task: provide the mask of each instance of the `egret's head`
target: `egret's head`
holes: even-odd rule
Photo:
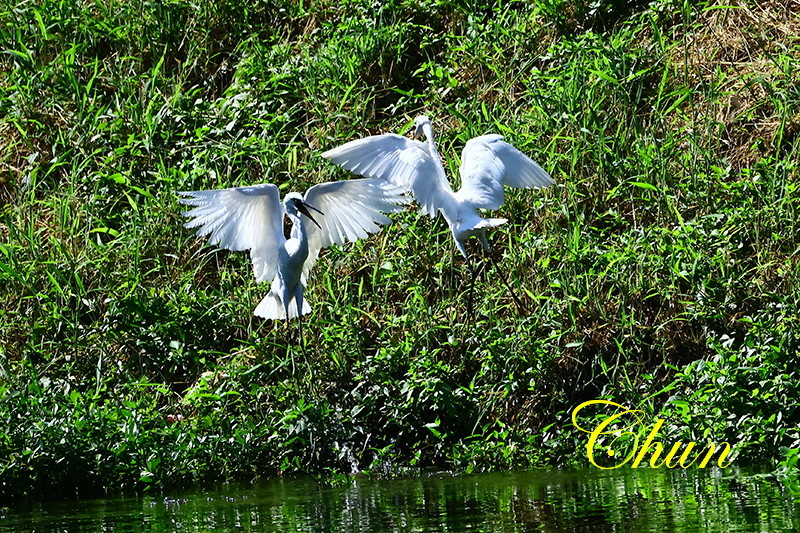
[[[310,213],[309,209],[313,210],[324,216],[324,213],[315,207],[305,202],[303,198],[299,193],[293,192],[287,194],[284,200],[284,204],[286,213],[297,217],[297,212],[301,213],[311,220],[316,225],[321,229],[319,224]]]
[[[415,128],[412,134],[412,138],[419,139],[424,137],[424,126],[430,125],[430,121],[427,116],[421,115],[416,118],[414,122]]]

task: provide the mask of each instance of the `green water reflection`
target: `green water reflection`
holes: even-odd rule
[[[491,532],[542,531],[800,531],[797,503],[777,483],[730,468],[725,470],[660,470],[568,471],[546,470],[461,476],[438,474],[423,478],[385,481],[360,480],[344,487],[323,487],[311,480],[278,479],[247,488],[228,486],[215,490],[126,498],[28,504],[0,511],[0,531],[227,531],[487,531]]]

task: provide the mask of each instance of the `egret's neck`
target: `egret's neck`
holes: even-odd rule
[[[431,125],[429,123],[423,125],[423,132],[426,138],[431,155],[435,158],[435,160],[439,161],[439,155],[435,145],[434,138]]]
[[[300,219],[296,214],[292,213],[286,213],[292,225],[290,234],[290,238],[299,240],[303,242],[307,241],[306,231],[304,225]]]
[[[427,123],[422,126],[424,134],[426,138],[430,155],[435,163],[442,190],[445,196],[452,199],[453,193],[448,181],[446,175],[442,160],[439,155],[435,144],[432,129],[430,123]],[[451,211],[450,207],[456,205],[449,201],[445,204],[439,205],[437,207],[445,210],[445,217],[448,221],[457,219],[457,214],[453,212],[449,217],[447,213]],[[438,200],[441,202],[442,198]]]

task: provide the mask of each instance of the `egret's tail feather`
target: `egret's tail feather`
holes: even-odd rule
[[[481,229],[486,229],[496,227],[506,223],[508,219],[500,218],[490,218],[486,219],[482,219],[472,228],[476,230]]]
[[[279,320],[297,318],[297,304],[294,298],[289,302],[288,311],[288,317],[280,296],[271,290],[266,297],[259,303],[254,312],[255,315],[263,318],[270,319]],[[302,313],[304,315],[310,313],[311,309],[306,299],[303,300]]]
[[[478,237],[485,252],[489,252],[490,248],[485,230],[499,226],[507,222],[507,219],[501,218],[490,218],[488,219],[483,219],[474,226],[474,232]]]
[[[286,319],[286,314],[279,296],[276,293],[270,292],[262,300],[255,309],[254,315],[268,319]]]

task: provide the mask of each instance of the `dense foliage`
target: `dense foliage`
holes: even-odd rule
[[[194,0],[86,1],[34,0],[0,6],[0,495],[176,484],[205,480],[242,479],[301,471],[326,476],[364,472],[392,476],[427,466],[460,470],[586,464],[585,435],[573,428],[569,414],[582,401],[604,397],[668,420],[664,439],[738,443],[738,462],[777,465],[781,447],[796,448],[800,440],[797,365],[800,281],[798,162],[800,119],[800,21],[795,4],[780,2],[621,2],[405,0],[199,2]],[[175,192],[273,181],[286,191],[351,176],[324,161],[318,153],[355,138],[384,131],[405,132],[420,112],[432,117],[441,149],[457,181],[458,152],[471,136],[496,132],[541,163],[559,183],[549,191],[509,191],[499,215],[510,221],[491,237],[494,263],[480,260],[473,317],[466,316],[469,270],[454,248],[446,225],[408,209],[377,237],[322,253],[307,293],[314,311],[305,324],[306,350],[286,344],[296,326],[255,319],[251,312],[268,287],[254,283],[247,254],[215,251],[183,227]],[[513,301],[495,269],[505,269],[523,308]]]

